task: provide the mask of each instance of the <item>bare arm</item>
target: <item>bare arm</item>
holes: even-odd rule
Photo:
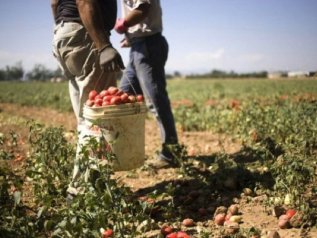
[[[76,2],[80,16],[81,20],[91,38],[94,42],[96,46],[99,50],[110,44],[109,36],[105,30],[104,29],[102,16],[101,14],[99,5],[97,0],[76,0]]]
[[[51,3],[52,13],[55,20],[57,13],[57,4],[58,0],[51,0]]]
[[[149,9],[150,5],[146,3],[143,4],[142,4],[136,9],[135,9],[128,14],[125,18],[125,23],[127,27],[129,27],[133,26],[137,24],[146,18],[149,12]]]

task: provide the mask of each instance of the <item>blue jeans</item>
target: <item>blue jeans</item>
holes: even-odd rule
[[[178,142],[177,134],[175,126],[175,123],[166,86],[165,69],[164,69],[168,54],[168,44],[165,38],[160,33],[142,38],[132,41],[131,46],[129,62],[126,69],[123,74],[120,84],[121,89],[126,92],[135,94],[143,94],[148,108],[156,118],[159,126],[161,136],[162,144],[177,144]]]

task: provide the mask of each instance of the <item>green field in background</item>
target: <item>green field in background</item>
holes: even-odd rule
[[[224,98],[229,99],[233,98],[243,100],[244,98],[257,97],[268,97],[268,98],[281,95],[293,95],[305,93],[317,94],[317,80],[309,79],[278,80],[256,79],[252,80],[248,79],[233,79],[211,80],[205,79],[207,80],[172,80],[169,84],[169,91],[171,99],[175,100],[186,98],[192,100],[211,99],[209,98],[218,99]]]
[[[171,101],[187,99],[196,103],[204,102],[209,99],[233,99],[245,100],[256,97],[270,98],[282,95],[293,95],[309,93],[309,94],[317,95],[317,81],[313,79],[300,79],[262,80],[256,79],[252,80],[248,79],[235,79],[231,80],[227,79],[215,80],[206,79],[202,80],[198,79],[193,80],[187,79],[175,79],[173,80],[168,80],[168,90]],[[0,103],[16,103],[22,105],[31,106],[49,107],[57,109],[61,111],[71,111],[71,105],[68,93],[68,82],[61,83],[41,82],[0,82]]]

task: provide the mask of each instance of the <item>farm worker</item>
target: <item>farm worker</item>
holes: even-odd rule
[[[157,120],[161,135],[162,147],[157,159],[153,159],[152,166],[159,168],[177,165],[177,161],[175,157],[174,149],[178,147],[178,138],[169,98],[166,88],[165,65],[168,55],[168,44],[166,39],[162,34],[162,12],[160,0],[132,0],[134,1],[121,0],[123,18],[118,18],[114,29],[120,34],[126,35],[121,42],[121,47],[130,47],[130,55],[129,62],[120,81],[120,89],[129,93],[143,94],[145,98],[148,109],[153,113]]]
[[[53,53],[57,60],[65,76],[69,81],[69,92],[72,105],[78,124],[79,139],[77,144],[77,152],[73,174],[73,181],[71,186],[80,174],[79,157],[79,153],[81,149],[81,144],[86,130],[83,115],[83,106],[88,97],[89,92],[93,90],[100,91],[111,86],[116,86],[116,79],[120,70],[124,69],[124,65],[121,57],[117,50],[113,47],[110,41],[110,32],[113,28],[115,24],[117,16],[117,0],[51,0],[51,5],[55,23],[53,41]]]

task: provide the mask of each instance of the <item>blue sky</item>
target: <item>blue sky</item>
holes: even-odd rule
[[[193,73],[208,72],[213,69],[228,70],[233,70],[237,72],[289,70],[294,71],[302,70],[317,71],[317,0],[311,0],[172,0],[161,0],[163,11],[164,34],[169,42],[170,48],[169,57],[166,67],[167,72],[172,73],[178,71],[185,73]],[[51,52],[53,22],[49,0],[1,0],[0,5],[0,27],[1,31],[0,44],[0,69],[20,61],[24,69],[29,71],[36,64],[42,64],[51,69],[57,69],[57,64]],[[119,50],[126,63],[128,58],[128,49],[120,49],[119,44],[121,37],[113,31],[111,39],[114,45]]]

